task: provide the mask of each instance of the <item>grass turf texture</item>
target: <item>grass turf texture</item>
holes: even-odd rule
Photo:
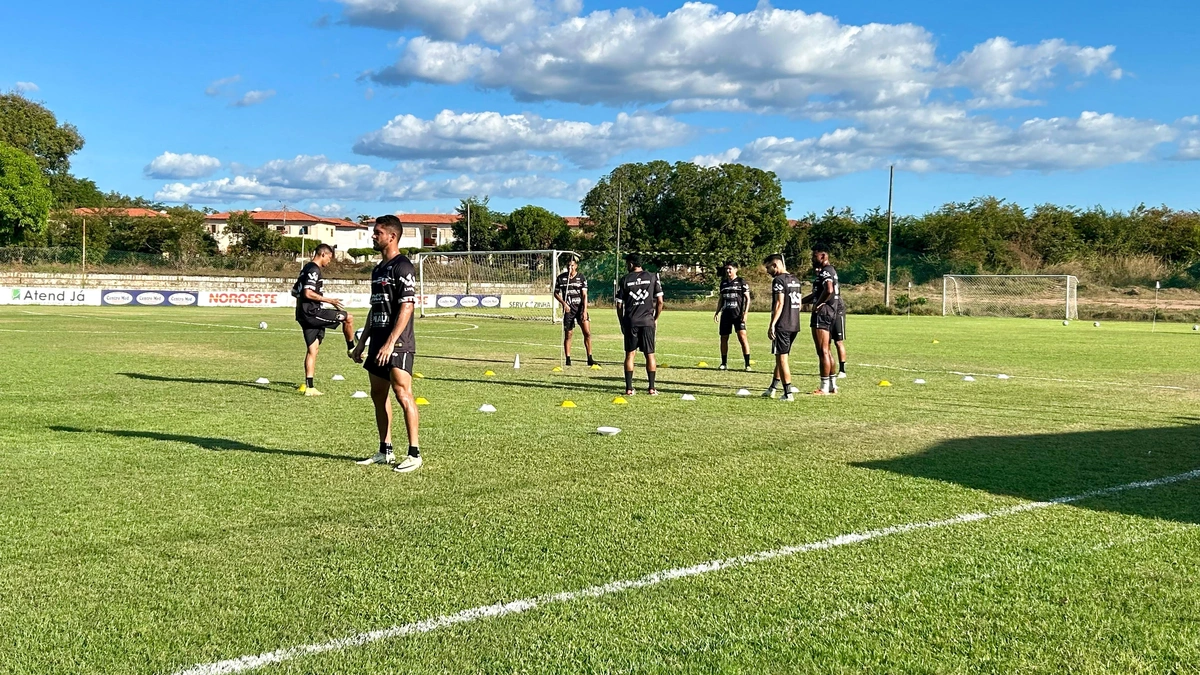
[[[659,328],[661,397],[610,404],[623,387],[616,328],[608,312],[593,313],[600,372],[578,365],[556,374],[558,327],[525,323],[436,319],[418,322],[417,394],[431,400],[421,411],[425,467],[410,476],[350,463],[376,449],[370,401],[349,398],[368,381],[331,332],[317,366],[321,398],[301,398],[303,342],[287,311],[1,307],[0,320],[0,614],[0,673],[169,673],[186,666],[336,638],[500,602],[642,576],[655,571],[892,525],[933,520],[1199,469],[1200,338],[1187,326],[1126,324],[959,318],[850,317],[850,362],[919,372],[853,365],[838,398],[801,397],[794,405],[733,396],[743,386],[758,394],[770,380],[764,314],[750,316],[757,373],[696,369],[697,361],[718,364],[716,328],[706,313],[667,313]],[[1200,480],[790,557],[265,667],[264,673],[619,672],[1187,672],[1200,663]],[[807,390],[817,385],[809,348],[794,352],[796,382]],[[616,438],[593,434],[602,424],[624,429]],[[485,402],[498,407],[492,416],[475,412]],[[976,373],[973,384],[946,370]],[[585,360],[577,331],[576,365]]]

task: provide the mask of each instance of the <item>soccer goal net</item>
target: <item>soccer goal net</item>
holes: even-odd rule
[[[1077,296],[1078,281],[1076,277],[1065,275],[945,275],[943,279],[943,315],[1076,319],[1078,315]]]
[[[550,321],[560,321],[560,308],[553,298],[553,287],[560,270],[565,270],[567,257],[575,254],[569,251],[537,250],[519,251],[448,252],[421,254],[418,259],[418,284],[422,317],[459,316]]]

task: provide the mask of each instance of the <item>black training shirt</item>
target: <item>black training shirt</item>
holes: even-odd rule
[[[621,321],[631,326],[655,326],[656,299],[664,294],[658,275],[643,270],[629,273],[620,280],[615,296],[615,302],[621,309]]]
[[[393,329],[403,303],[415,303],[416,299],[415,269],[407,256],[400,254],[389,260],[380,263],[372,270],[371,287],[370,329],[373,339],[386,339],[386,335]],[[410,320],[399,337],[394,351],[400,353],[415,353],[414,320]]]
[[[319,295],[323,295],[323,280],[320,266],[311,261],[303,267],[291,293],[296,297],[296,315],[298,319],[303,316],[312,316],[320,309],[321,303],[307,299],[305,295],[305,290],[311,290]]]
[[[723,279],[720,284],[721,311],[732,317],[740,317],[746,313],[749,290],[749,284],[743,279],[737,276],[734,280]]]
[[[577,273],[573,278],[569,276],[569,272],[564,272],[557,277],[555,285],[556,293],[562,297],[565,302],[577,314],[582,307],[584,295],[588,289],[586,280],[582,275]]]
[[[775,326],[776,332],[799,332],[799,318],[801,306],[802,292],[801,282],[793,275],[788,272],[774,277],[772,284],[772,313],[778,306],[781,294],[783,305]]]
[[[814,293],[814,306],[827,303],[833,303],[840,299],[840,286],[837,273],[835,269],[832,265],[827,264],[822,267],[814,269],[816,277]],[[832,295],[829,295],[826,286],[826,281],[832,281]]]

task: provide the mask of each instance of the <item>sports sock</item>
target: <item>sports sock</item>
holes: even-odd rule
[[[727,357],[728,356],[724,355],[722,356],[721,365],[723,366],[727,366]]]
[[[419,458],[420,456],[420,452],[418,446],[414,446],[410,445],[408,449],[408,457]]]
[[[780,379],[778,378],[774,378],[771,383],[769,389],[778,389],[780,384]]]
[[[831,393],[837,392],[838,388],[837,381],[837,376],[835,375],[829,377],[828,380]]]
[[[587,353],[587,365],[590,366],[595,365],[595,362],[591,353]]]
[[[821,379],[821,391],[828,393],[830,390],[829,378],[822,376]]]
[[[750,354],[746,353],[748,354],[744,354],[744,358],[746,368],[750,367]]]
[[[648,385],[649,389],[655,389],[656,371],[650,371],[647,373],[648,379]]]
[[[572,363],[570,356],[566,356],[565,359],[565,365],[569,366],[573,364]]]
[[[308,388],[313,388],[314,384],[313,380],[315,379],[312,377],[306,377],[306,381],[305,379],[307,389]]]
[[[785,396],[792,396],[791,387],[791,381],[783,383],[783,392]]]
[[[625,377],[626,389],[628,390],[632,390],[633,371],[627,370],[624,373]]]
[[[846,362],[844,361],[840,361],[839,364],[839,372],[844,373],[846,372],[845,368]]]
[[[353,339],[346,339],[346,343],[348,351],[349,350],[351,350],[355,348],[355,343]]]
[[[379,451],[380,454],[392,454],[394,451],[392,444],[387,442],[380,442],[380,446]]]

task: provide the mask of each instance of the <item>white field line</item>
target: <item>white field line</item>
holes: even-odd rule
[[[160,323],[206,327],[224,328],[242,330],[262,330],[255,326],[233,325],[158,319],[140,318],[123,318],[104,316],[69,314],[56,314],[23,310],[23,313],[36,316],[77,318],[81,319],[139,323]],[[434,331],[423,331],[423,333],[431,333],[436,334],[458,332],[465,332],[479,329],[479,325],[468,323],[462,328]],[[267,330],[277,332],[294,332],[296,328],[276,328]],[[5,332],[31,332],[22,330],[9,330]],[[89,331],[59,331],[54,332],[91,332]],[[463,325],[456,322],[454,325]]]
[[[481,620],[523,613],[544,606],[606,596],[624,591],[658,585],[668,581],[699,576],[723,570],[806,553],[861,543],[889,536],[986,520],[1115,494],[1136,489],[1146,489],[1200,478],[1200,468],[1188,472],[1152,480],[1134,482],[1040,502],[1029,502],[989,512],[964,513],[940,520],[911,523],[837,536],[819,541],[700,563],[696,565],[659,571],[635,579],[619,580],[574,591],[545,595],[466,609],[459,612],[322,642],[278,649],[274,651],[192,666],[178,671],[173,675],[224,675],[243,672],[305,656],[346,649],[385,640],[426,633],[440,629]]]
[[[1021,379],[1061,383],[1145,388],[1184,391],[1191,390],[1187,387],[1163,385],[1152,385],[1141,383],[1115,382],[1031,376],[1021,376],[1011,375],[1010,379]],[[937,373],[966,376],[994,378],[999,374],[980,373],[933,369],[917,369],[895,366],[860,363],[855,366],[862,367],[883,369],[917,373]]]

